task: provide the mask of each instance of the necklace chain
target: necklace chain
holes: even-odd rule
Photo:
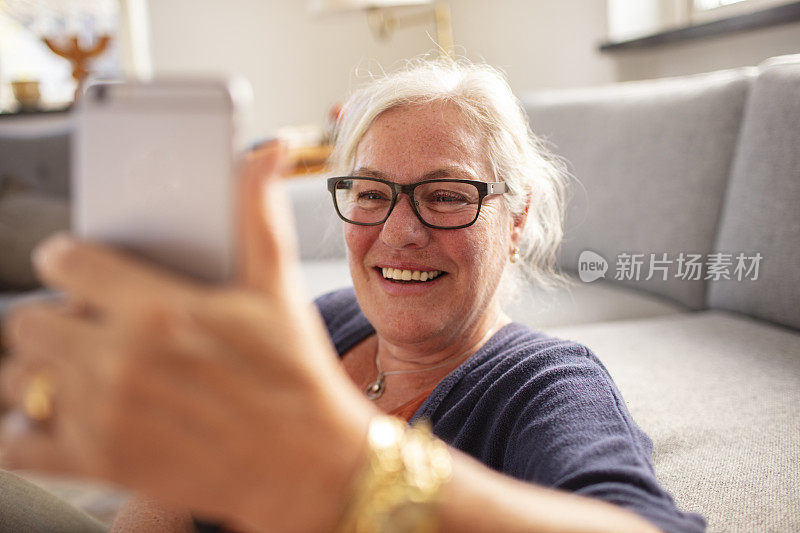
[[[406,374],[432,370],[442,367],[453,361],[477,352],[489,338],[497,325],[501,321],[502,313],[492,326],[478,343],[478,347],[474,351],[471,349],[459,354],[450,357],[441,362],[429,367],[417,369],[397,370],[384,372],[381,368],[379,357],[380,352],[376,349],[375,363],[378,373],[376,379],[368,385],[365,391],[366,396],[372,400],[380,398],[383,394],[386,388],[385,377],[391,375]]]

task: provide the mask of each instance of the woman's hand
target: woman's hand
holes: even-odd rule
[[[286,207],[277,183],[283,149],[274,144],[244,164],[241,191],[241,233],[243,240],[238,288],[210,288],[192,283],[109,249],[60,236],[50,239],[36,253],[35,262],[40,276],[50,286],[65,291],[67,303],[38,303],[20,309],[7,318],[5,336],[13,355],[3,369],[3,394],[13,406],[20,406],[31,375],[45,373],[54,384],[53,415],[45,424],[33,424],[17,409],[6,419],[4,451],[6,464],[105,479],[238,526],[302,531],[330,529],[343,511],[351,479],[361,462],[363,439],[374,408],[357,393],[342,370],[321,322],[298,291],[297,268]]]

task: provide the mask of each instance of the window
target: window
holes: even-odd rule
[[[701,11],[708,10],[745,1],[746,0],[693,0],[693,6],[695,11]]]
[[[689,21],[692,23],[702,23],[717,19],[735,16],[771,7],[782,4],[792,3],[791,0],[691,0],[690,4]]]
[[[646,36],[673,31],[681,31],[693,26],[788,4],[796,4],[798,0],[607,0],[609,39],[608,47],[615,43],[638,39]]]

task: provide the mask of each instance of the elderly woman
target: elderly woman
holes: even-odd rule
[[[502,77],[489,67],[429,61],[371,83],[348,100],[338,134],[329,191],[343,225],[354,288],[319,297],[315,313],[305,305],[279,183],[283,148],[274,144],[251,156],[243,168],[241,277],[236,287],[201,287],[99,246],[57,236],[40,248],[34,259],[44,281],[68,294],[67,303],[30,305],[10,318],[7,333],[14,356],[5,369],[5,395],[20,408],[7,426],[7,457],[11,464],[103,478],[140,491],[116,519],[116,530],[186,530],[210,520],[241,531],[552,531],[701,531],[705,524],[700,516],[681,513],[655,479],[650,459],[653,444],[635,424],[605,368],[587,347],[547,336],[510,321],[501,309],[499,293],[525,272],[544,283],[551,279],[554,254],[560,239],[563,185],[558,168],[534,141],[523,112]],[[45,374],[48,390],[30,385]]]

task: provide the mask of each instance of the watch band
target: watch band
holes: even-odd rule
[[[413,532],[425,533],[438,531],[436,505],[442,488],[452,476],[452,459],[446,445],[432,434],[430,424],[425,421],[409,426],[397,418],[382,415],[374,418],[369,425],[367,444],[368,454],[364,467],[356,483],[353,495],[344,519],[337,530],[341,533],[399,533]]]

